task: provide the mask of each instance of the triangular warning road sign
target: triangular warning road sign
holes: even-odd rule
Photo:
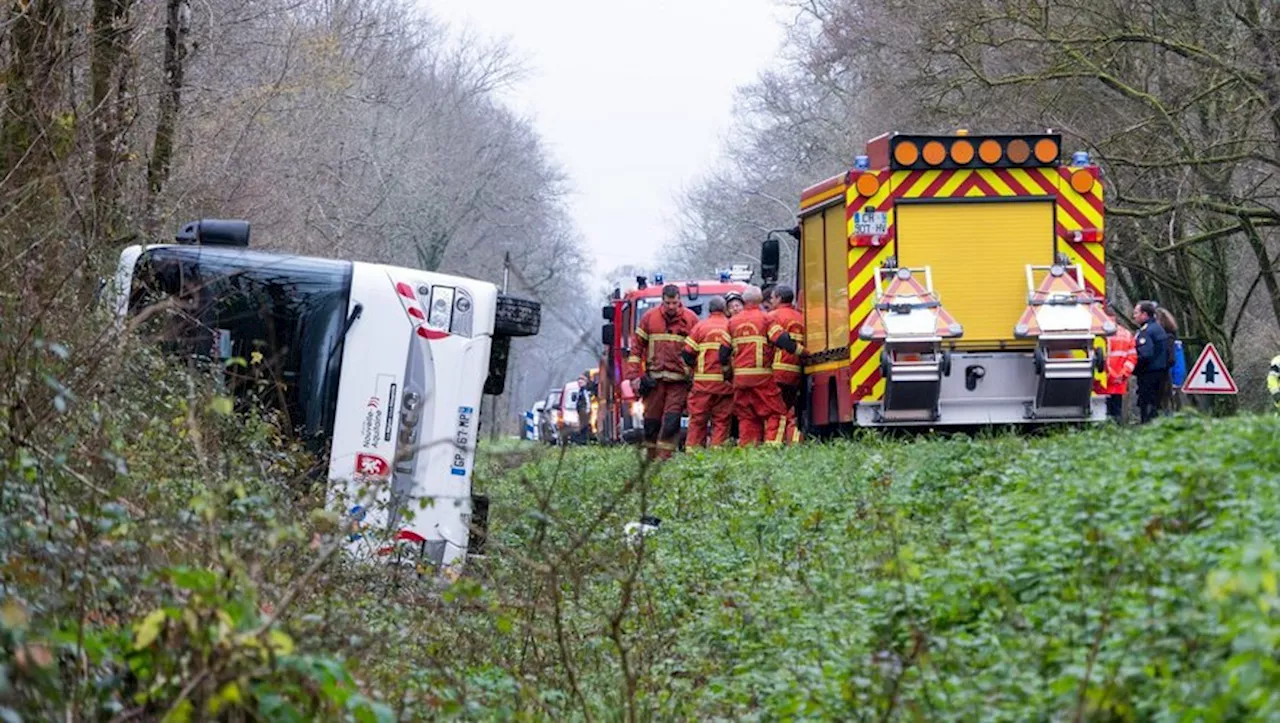
[[[1225,365],[1212,344],[1207,344],[1199,357],[1187,375],[1182,391],[1189,394],[1237,394],[1237,388]]]

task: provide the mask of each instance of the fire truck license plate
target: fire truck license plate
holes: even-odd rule
[[[888,226],[887,213],[883,212],[859,212],[854,214],[855,230],[855,235],[886,235]]]

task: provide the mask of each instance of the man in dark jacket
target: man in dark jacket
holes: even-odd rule
[[[1138,359],[1135,371],[1137,382],[1137,399],[1141,423],[1146,423],[1158,414],[1162,386],[1168,371],[1167,334],[1156,319],[1156,304],[1152,301],[1141,301],[1134,307],[1134,318],[1139,327],[1135,342]]]

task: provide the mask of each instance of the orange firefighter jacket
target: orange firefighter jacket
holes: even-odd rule
[[[660,305],[646,312],[638,324],[631,341],[631,354],[628,358],[628,379],[637,379],[647,372],[656,380],[671,381],[683,381],[689,378],[689,369],[682,357],[686,338],[698,321],[697,316],[689,309],[682,307],[674,318],[668,318]]]
[[[800,359],[804,351],[802,343],[805,332],[803,315],[790,304],[782,303],[770,313],[771,323],[767,332],[767,338],[774,347],[772,363],[772,375],[775,382],[782,386],[797,386],[801,381],[801,368]],[[794,344],[794,351],[790,351],[779,344],[784,331]]]
[[[728,330],[731,337],[731,347],[722,347],[720,359],[723,364],[731,359],[734,388],[749,388],[772,382],[772,348],[766,336],[771,323],[770,319],[758,305],[749,306],[729,319]]]
[[[1124,394],[1137,363],[1137,355],[1134,337],[1131,332],[1121,326],[1117,325],[1117,332],[1107,340],[1108,351],[1106,363],[1107,381],[1104,394]]]
[[[725,379],[724,368],[720,361],[720,347],[732,345],[732,340],[728,330],[729,320],[722,312],[711,312],[708,318],[697,323],[685,341],[684,360],[693,370],[693,391],[719,395],[732,394],[732,386]]]

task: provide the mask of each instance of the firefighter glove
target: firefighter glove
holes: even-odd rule
[[[640,378],[637,386],[640,396],[647,396],[657,385],[657,381],[649,374],[647,373]]]

